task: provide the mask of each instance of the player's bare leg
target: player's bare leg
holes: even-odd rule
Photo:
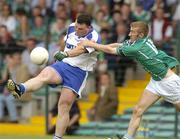
[[[58,105],[58,113],[56,125],[55,136],[54,138],[56,139],[56,137],[61,139],[61,138],[64,134],[67,127],[69,123],[69,112],[73,103],[77,96],[73,91],[67,88],[63,88],[61,92],[61,93]]]
[[[39,75],[34,78],[31,79],[25,82],[24,84],[27,88],[26,87],[26,91],[34,91],[42,87],[43,85],[48,84],[60,84],[61,82],[61,78],[60,80],[59,75],[53,68],[49,67],[47,67],[41,71]]]
[[[133,112],[129,125],[127,133],[123,138],[124,139],[133,139],[134,136],[140,124],[143,113],[153,104],[157,101],[160,97],[155,94],[154,94],[147,90],[144,90],[144,91],[138,103],[134,108]]]
[[[178,111],[180,112],[180,102],[176,104],[174,104]]]
[[[50,67],[47,67],[43,69],[40,73],[40,74],[33,78],[29,80],[22,84],[18,85],[14,82],[11,80],[9,80],[7,85],[8,89],[12,94],[13,95],[17,98],[18,98],[25,92],[32,92],[42,87],[43,85],[48,84],[57,84],[61,83],[61,79],[58,74],[54,69]]]

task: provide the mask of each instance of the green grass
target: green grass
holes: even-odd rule
[[[46,136],[32,135],[0,135],[0,139],[52,139],[53,138],[53,134],[52,136]],[[106,137],[93,137],[95,136],[90,137],[78,136],[66,136],[62,139],[106,139]]]
[[[45,136],[33,135],[0,135],[0,139],[51,139],[54,137],[52,136],[47,136],[43,135]],[[85,136],[87,137],[83,136],[66,136],[62,139],[107,139],[107,137],[101,137],[87,136],[89,137]],[[138,139],[168,139],[166,138],[135,138]]]

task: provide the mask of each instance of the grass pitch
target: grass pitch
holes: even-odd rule
[[[53,137],[54,136],[49,136],[43,135],[45,136],[33,135],[0,135],[0,139],[52,139]],[[87,136],[66,136],[62,139],[107,139],[107,137],[101,137]],[[134,138],[137,139],[169,139],[167,138]],[[118,138],[113,138],[116,139]]]

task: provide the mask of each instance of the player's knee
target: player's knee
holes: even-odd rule
[[[50,74],[48,70],[44,69],[44,71],[43,69],[39,75],[38,75],[41,81],[45,83],[48,83],[51,79]]]
[[[62,99],[64,100],[60,100],[58,104],[58,111],[62,113],[69,112],[69,111],[71,107],[72,102],[71,101],[67,99]]]
[[[70,100],[66,99],[60,101],[58,106],[60,107],[64,106],[62,107],[70,107],[72,103]]]
[[[143,110],[141,106],[136,105],[133,110],[133,114],[134,116],[139,117],[143,115]]]

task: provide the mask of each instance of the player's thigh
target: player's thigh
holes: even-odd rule
[[[44,68],[40,73],[38,76],[40,78],[49,84],[58,84],[62,82],[62,80],[60,76],[53,68],[48,66],[49,67]]]
[[[138,109],[139,113],[143,113],[153,104],[158,100],[160,99],[160,96],[157,95],[148,90],[145,89],[141,96],[139,101],[136,106],[136,109]]]
[[[61,92],[61,94],[59,100],[58,107],[62,107],[69,111],[73,103],[77,97],[77,94],[72,91],[71,89],[67,88],[63,88]]]

